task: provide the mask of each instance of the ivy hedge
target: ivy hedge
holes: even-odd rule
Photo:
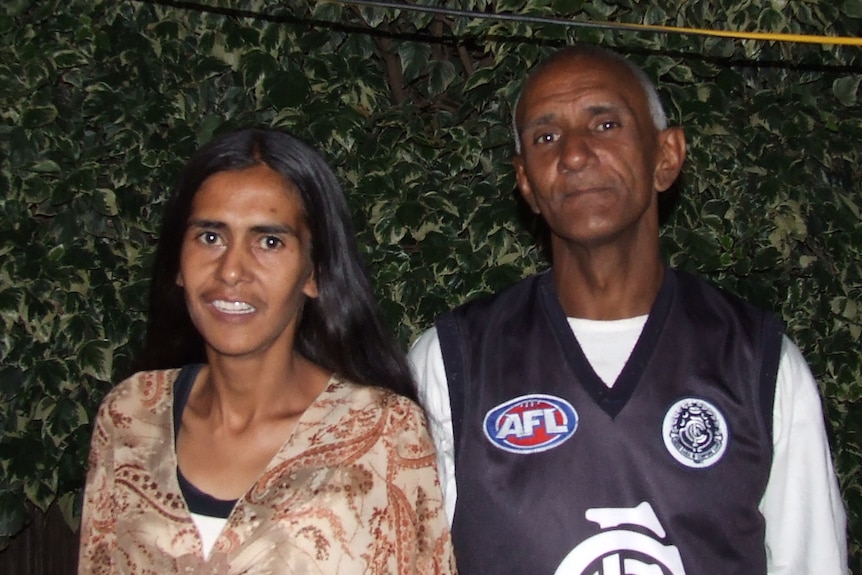
[[[685,126],[691,147],[676,206],[663,229],[663,248],[671,264],[699,273],[780,315],[810,362],[823,392],[836,465],[848,511],[852,569],[862,574],[862,276],[862,47],[710,38],[694,34],[650,33],[570,25],[563,22],[621,22],[715,29],[862,37],[862,0],[551,0],[408,0],[451,9],[445,13],[296,0],[64,0],[6,0],[0,14],[0,326],[0,547],[28,523],[28,507],[58,506],[75,526],[93,415],[102,396],[126,371],[144,333],[148,276],[162,206],[176,173],[193,150],[220,130],[247,124],[285,126],[323,150],[345,187],[387,320],[406,345],[442,311],[469,298],[499,289],[547,264],[533,237],[533,224],[518,202],[511,166],[510,108],[526,69],[555,48],[576,41],[600,43],[627,54],[658,79],[672,122]],[[454,10],[510,15],[509,19],[468,17]]]

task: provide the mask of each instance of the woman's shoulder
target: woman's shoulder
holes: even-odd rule
[[[108,392],[102,402],[102,410],[127,410],[146,406],[151,408],[162,403],[170,403],[169,399],[172,395],[173,385],[182,370],[180,368],[137,372],[119,383]]]
[[[349,381],[341,380],[336,377],[333,382],[345,395],[352,411],[360,411],[383,424],[381,430],[384,436],[397,437],[399,442],[416,443],[430,442],[428,434],[425,414],[421,407],[412,400],[389,389],[373,386],[357,384]]]
[[[371,409],[378,409],[389,412],[407,413],[413,415],[423,416],[423,410],[414,401],[391,390],[373,385],[365,385],[356,383],[336,375],[331,382],[334,392],[350,399],[350,402],[356,406],[363,405]]]

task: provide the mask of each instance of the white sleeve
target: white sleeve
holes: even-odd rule
[[[451,527],[456,501],[456,489],[454,463],[454,442],[451,409],[445,368],[436,328],[432,327],[421,335],[413,345],[408,355],[418,387],[418,397],[428,416],[430,432],[437,449],[437,467],[447,515]]]
[[[777,379],[773,412],[773,461],[767,486],[759,508],[765,519],[765,540],[768,575],[847,575],[846,518],[830,454],[818,389],[810,370],[797,346],[785,336],[783,343]]]

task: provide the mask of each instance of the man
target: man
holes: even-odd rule
[[[475,301],[444,315],[413,346],[411,357],[439,452],[438,458],[460,574],[592,575],[631,574],[679,575],[846,574],[845,517],[829,452],[816,384],[797,347],[785,337],[776,318],[692,276],[666,267],[659,252],[658,198],[677,178],[686,154],[684,131],[668,126],[655,88],[641,71],[619,55],[596,47],[571,47],[553,55],[529,74],[516,107],[516,177],[523,198],[550,228],[551,270],[524,280],[492,298]]]

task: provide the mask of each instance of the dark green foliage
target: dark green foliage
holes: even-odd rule
[[[47,2],[17,0],[5,3],[0,22],[0,264],[0,545],[25,525],[27,500],[43,510],[57,502],[74,525],[93,415],[103,394],[125,373],[145,329],[147,278],[163,203],[176,173],[192,151],[220,130],[244,124],[283,125],[322,149],[345,187],[386,318],[405,345],[440,312],[468,298],[499,289],[545,265],[515,198],[509,125],[511,108],[525,70],[554,48],[571,41],[600,42],[628,54],[659,80],[672,122],[686,126],[690,149],[679,205],[662,232],[667,259],[779,313],[810,362],[823,391],[836,463],[849,513],[854,570],[862,573],[862,358],[859,351],[862,328],[862,48],[727,40],[672,34],[664,35],[455,17],[299,0],[210,0],[195,10],[192,3],[74,0]],[[550,3],[521,0],[461,0],[446,7],[547,17],[759,31],[862,36],[862,4],[859,0],[703,1],[560,0]]]

